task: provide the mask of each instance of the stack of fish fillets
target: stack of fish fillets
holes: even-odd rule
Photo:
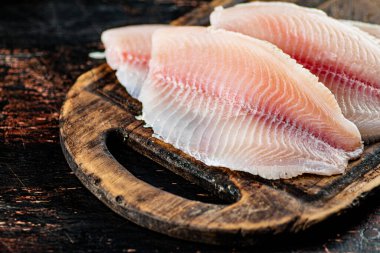
[[[107,30],[101,36],[105,46],[107,62],[116,72],[118,79],[131,95],[143,103],[142,119],[152,128],[157,137],[210,166],[222,166],[235,170],[244,171],[270,179],[287,178],[306,173],[329,175],[343,173],[349,160],[359,157],[363,150],[363,142],[372,142],[380,139],[380,42],[375,36],[380,33],[380,27],[352,22],[335,20],[319,10],[301,7],[293,4],[276,2],[254,2],[225,9],[219,7],[210,15],[211,27],[174,27],[166,25],[138,25]]]

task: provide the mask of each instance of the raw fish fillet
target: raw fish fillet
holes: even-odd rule
[[[273,43],[318,77],[320,82],[326,85],[334,94],[346,118],[354,122],[358,127],[363,138],[368,141],[373,141],[380,138],[380,42],[369,34],[349,25],[329,17],[324,12],[315,9],[300,7],[294,4],[284,3],[274,3],[254,2],[256,3],[243,4],[227,9],[219,7],[211,14],[211,24],[215,27],[237,32]]]
[[[160,28],[167,27],[167,25],[137,25],[133,26],[129,26],[111,29],[102,33],[101,39],[105,47],[106,57],[108,65],[113,69],[117,70],[116,75],[120,83],[125,86],[129,94],[134,97],[137,98],[140,92],[141,86],[145,79],[148,72],[148,63],[150,59],[151,45],[151,36],[154,31]]]
[[[344,117],[333,95],[325,86],[318,82],[317,78],[276,47],[266,42],[236,33],[199,27],[183,27],[157,30],[152,37],[152,58],[150,63],[148,76],[144,84],[139,98],[143,105],[143,113],[142,117],[160,138],[210,166],[224,166],[234,170],[246,171],[269,179],[288,178],[304,173],[330,175],[343,172],[350,158],[358,156],[362,151],[361,137],[356,126]]]
[[[380,25],[368,23],[358,21],[346,20],[340,20],[340,21],[345,23],[356,27],[365,32],[377,38],[378,40],[380,37]]]

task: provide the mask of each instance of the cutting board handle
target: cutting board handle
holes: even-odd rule
[[[67,153],[75,153],[76,161],[75,166],[71,166],[76,174],[86,186],[101,200],[113,209],[123,216],[138,224],[154,230],[158,227],[162,230],[174,230],[178,234],[180,230],[184,230],[180,233],[189,233],[189,231],[208,231],[208,224],[200,221],[204,221],[204,215],[210,221],[219,217],[218,210],[225,208],[225,206],[221,205],[210,204],[189,200],[154,187],[136,177],[128,171],[128,165],[122,166],[112,155],[109,151],[106,145],[106,139],[109,132],[118,131],[124,132],[126,130],[118,127],[120,123],[111,120],[106,123],[106,127],[102,126],[101,122],[96,122],[101,131],[95,130],[97,135],[85,132],[94,130],[85,129],[89,122],[82,126],[84,130],[82,136],[75,136],[75,146],[66,146]]]
[[[157,231],[170,231],[166,233],[179,237],[189,237],[193,240],[199,240],[203,237],[210,236],[210,222],[220,217],[219,211],[227,207],[222,205],[210,204],[189,200],[154,187],[137,178],[118,162],[109,151],[106,144],[107,135],[114,131],[122,132],[126,139],[140,123],[132,115],[95,92],[96,80],[103,78],[102,73],[110,73],[108,66],[103,65],[97,69],[81,76],[69,92],[62,108],[60,122],[60,136],[64,153],[72,169],[85,186],[102,201],[119,214],[138,224]],[[214,229],[226,229],[221,227],[214,227]]]

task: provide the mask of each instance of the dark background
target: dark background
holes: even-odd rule
[[[67,91],[80,74],[104,62],[87,57],[90,52],[103,50],[99,40],[101,31],[108,28],[127,24],[150,23],[166,23],[207,2],[205,1],[177,0],[127,1],[77,1],[7,1],[0,4],[0,252],[113,252],[251,252],[255,251],[292,252],[380,252],[380,214],[379,191],[364,199],[348,212],[325,222],[304,233],[297,235],[274,236],[256,246],[248,248],[211,246],[177,240],[145,229],[131,223],[115,214],[87,191],[71,171],[64,158],[59,144],[58,127],[59,111]],[[138,155],[115,140],[110,142],[110,148],[121,163],[133,163],[133,171],[136,176],[156,186],[188,198],[209,202],[221,202],[209,194]],[[307,1],[309,6],[331,5],[330,14],[342,18],[351,18],[380,23],[380,1],[314,1]],[[351,8],[349,17],[339,13],[340,8]],[[363,18],[363,10],[374,10]]]

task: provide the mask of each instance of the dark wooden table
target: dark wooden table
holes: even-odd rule
[[[367,197],[346,213],[297,235],[285,235],[273,237],[254,247],[247,248],[210,246],[173,239],[137,226],[113,213],[85,189],[71,171],[64,158],[59,144],[58,127],[59,110],[67,91],[79,75],[89,69],[103,62],[89,58],[88,54],[93,51],[102,50],[99,37],[102,30],[115,26],[140,23],[166,23],[198,6],[207,3],[190,0],[110,1],[95,1],[78,0],[74,1],[10,1],[0,6],[0,252],[201,252],[248,252],[259,251],[282,252],[380,252],[380,214],[379,191]],[[133,173],[153,185],[185,197],[206,202],[217,203],[222,201],[135,153],[123,145],[120,139],[110,140],[110,149],[121,163],[133,164]],[[353,1],[328,1],[312,0],[306,4],[314,7],[323,4],[330,13],[341,18],[362,20],[380,23],[380,1],[359,0]]]

